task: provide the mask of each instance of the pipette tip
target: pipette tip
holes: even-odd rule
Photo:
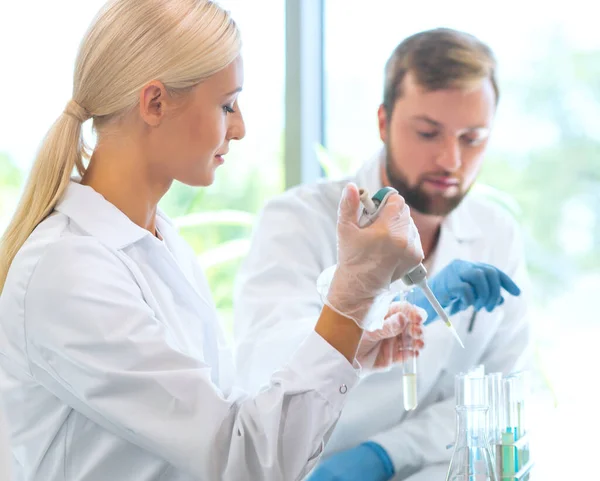
[[[453,335],[458,342],[464,350],[465,347],[456,330],[453,325],[449,322],[446,325],[449,327]]]

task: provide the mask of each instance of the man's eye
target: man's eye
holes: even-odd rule
[[[425,132],[419,131],[418,134],[421,137],[425,139],[432,139],[436,137],[438,133],[436,132]]]
[[[481,144],[487,138],[478,136],[473,137],[465,136],[466,137],[462,137],[463,142],[470,146],[475,146]]]

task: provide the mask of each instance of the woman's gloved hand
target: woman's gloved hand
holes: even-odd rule
[[[356,360],[365,370],[381,370],[403,361],[407,351],[400,348],[403,346],[410,345],[416,348],[416,357],[424,346],[422,325],[426,317],[425,311],[407,302],[396,302],[391,304],[382,328],[371,332],[365,330],[356,355]],[[403,336],[409,336],[413,341],[406,340]]]
[[[388,454],[379,444],[370,441],[351,449],[335,454],[327,459],[323,460],[311,474],[307,481],[389,481],[394,475],[394,468]]]
[[[478,311],[484,307],[489,313],[504,302],[502,289],[514,296],[520,295],[520,289],[509,276],[492,265],[481,263],[476,263],[460,260],[454,260],[429,281],[430,288],[442,306],[451,316],[472,306]],[[427,314],[425,326],[439,317],[423,293],[418,287],[407,295],[407,301],[425,310]]]
[[[381,293],[388,291],[391,283],[413,269],[422,261],[424,256],[418,233],[404,199],[398,194],[391,195],[374,222],[366,228],[360,228],[358,224],[359,210],[361,205],[357,186],[351,183],[344,188],[338,211],[337,236],[337,265],[323,302],[337,312],[354,320],[360,327],[364,327],[363,322],[375,298]]]

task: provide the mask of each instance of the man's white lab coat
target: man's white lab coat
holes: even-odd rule
[[[323,442],[339,417],[341,407],[358,376],[351,364],[314,331],[296,345],[287,365],[272,377],[270,386],[253,399],[233,385],[233,361],[225,345],[206,281],[190,248],[161,213],[156,222],[162,241],[136,225],[91,188],[72,182],[55,213],[39,225],[15,258],[0,300],[0,389],[12,433],[13,453],[19,481],[206,481],[293,480],[301,478],[315,464]]]
[[[238,276],[235,303],[235,330],[238,368],[250,390],[255,390],[268,381],[268,373],[276,366],[286,361],[316,321],[321,305],[316,288],[317,277],[326,268],[336,263],[336,226],[337,208],[343,187],[350,180],[374,193],[381,187],[380,164],[383,157],[381,152],[364,165],[354,177],[340,181],[327,181],[291,189],[269,202],[261,213],[253,237],[251,248]],[[479,311],[469,332],[473,309],[454,316],[453,322],[466,348],[461,348],[443,323],[435,321],[424,329],[425,347],[418,360],[418,408],[409,414],[403,410],[401,373],[398,367],[384,373],[376,373],[363,379],[352,394],[326,449],[325,455],[354,447],[367,440],[373,440],[384,447],[392,459],[398,479],[404,479],[425,467],[448,462],[452,452],[445,447],[454,440],[455,417],[453,391],[454,374],[484,363],[487,372],[509,372],[524,360],[529,342],[529,327],[525,316],[525,293],[515,299],[505,293],[506,303],[491,313]],[[505,210],[469,194],[466,199],[444,221],[430,272],[433,276],[454,259],[489,263],[503,270],[525,289],[527,282],[524,267],[521,238],[514,222]]]

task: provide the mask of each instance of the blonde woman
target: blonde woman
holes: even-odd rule
[[[25,481],[294,480],[303,477],[315,463],[358,375],[353,361],[382,368],[401,359],[394,340],[404,326],[419,338],[421,315],[412,308],[389,318],[379,331],[363,332],[364,318],[376,294],[423,259],[418,235],[403,199],[396,194],[373,225],[359,230],[356,220],[359,204],[357,186],[348,185],[339,208],[337,270],[317,325],[286,366],[273,375],[270,384],[253,397],[235,388],[231,357],[224,344],[208,285],[192,253],[156,205],[175,179],[193,186],[209,186],[231,143],[244,137],[244,125],[237,101],[243,82],[239,32],[231,18],[220,7],[206,0],[115,0],[105,5],[85,35],[76,62],[72,99],[50,130],[41,147],[17,211],[2,240],[0,279],[0,386],[10,424],[17,476]],[[88,163],[83,163],[82,123],[92,118],[99,139]],[[80,176],[71,180],[75,168]]]

